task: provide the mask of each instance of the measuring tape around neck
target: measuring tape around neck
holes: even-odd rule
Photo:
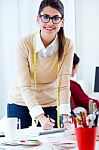
[[[33,42],[34,50],[33,55],[34,69],[34,86],[35,94],[36,96],[37,84],[37,60],[36,47],[36,32],[33,36]],[[56,99],[57,103],[57,127],[60,128],[60,89],[58,85],[57,92],[57,101]],[[57,71],[57,75],[58,75],[60,67],[58,63]]]

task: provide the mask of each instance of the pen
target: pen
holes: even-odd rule
[[[97,127],[99,115],[99,112],[97,110],[95,113],[96,117],[94,121],[95,128],[96,127]]]
[[[49,115],[47,115],[48,118],[50,122],[55,123],[55,121],[51,119]]]
[[[77,118],[78,120],[79,122],[80,120],[79,116],[75,114],[73,110],[71,110],[71,113],[73,118]]]
[[[48,114],[47,116],[48,118],[51,123],[51,121],[50,116]]]
[[[92,113],[93,113],[93,100],[89,100],[89,114]]]
[[[75,117],[74,116],[73,121],[75,128],[77,128],[78,120],[78,119],[79,118]]]
[[[3,134],[1,135],[0,136],[1,137],[5,137],[5,135]]]
[[[72,113],[73,117],[77,117],[77,115],[73,112],[75,111],[71,110],[71,115]]]
[[[88,127],[86,121],[86,115],[84,113],[83,118],[83,127]]]

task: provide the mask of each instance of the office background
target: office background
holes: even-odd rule
[[[17,44],[18,40],[29,34],[39,29],[36,23],[36,17],[38,9],[37,9],[39,4],[41,0],[0,0],[0,118],[2,118],[6,113],[6,106],[8,94],[8,91],[15,72],[15,57]],[[99,28],[99,18],[98,20],[99,12],[99,1],[97,0],[62,0],[64,4],[65,8],[65,35],[72,39],[72,40],[74,44],[75,50],[81,59],[78,73],[76,77],[76,79],[82,82],[82,83],[85,87],[86,92],[91,95],[93,94],[94,75],[95,71],[95,67],[99,65],[98,58],[99,60],[99,46],[98,41],[99,31],[98,26]]]

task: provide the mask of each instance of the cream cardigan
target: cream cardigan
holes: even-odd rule
[[[17,64],[16,69],[16,75],[10,90],[9,95],[9,103],[14,103],[19,105],[26,106],[31,110],[33,107],[38,106],[45,107],[56,106],[57,88],[59,85],[60,87],[60,103],[63,104],[68,104],[70,101],[70,81],[72,65],[73,55],[73,47],[70,40],[66,38],[65,48],[63,57],[60,63],[60,70],[58,76],[57,75],[58,55],[59,54],[55,54],[47,58],[39,57],[41,56],[37,55],[37,90],[36,95],[35,97],[34,90],[34,85],[33,74],[34,70],[33,59],[33,35],[31,35],[21,40],[18,46],[18,47],[16,63]]]

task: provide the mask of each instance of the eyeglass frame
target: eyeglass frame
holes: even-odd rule
[[[64,17],[61,17],[57,15],[56,15],[52,17],[49,16],[49,15],[45,14],[41,15],[38,16],[40,17],[42,22],[45,23],[48,23],[50,20],[51,18],[52,19],[52,23],[55,24],[59,24],[63,18]],[[48,16],[49,19],[48,21],[46,22],[43,21],[42,18],[44,16]],[[54,23],[53,20],[55,17],[57,17],[61,20],[57,23]]]

